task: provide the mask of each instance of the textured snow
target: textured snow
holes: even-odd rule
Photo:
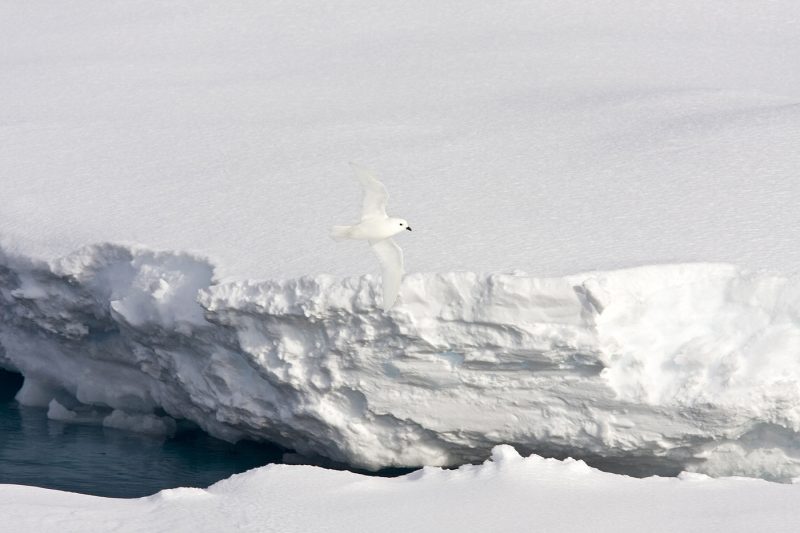
[[[250,279],[283,278],[317,274],[358,275],[379,270],[367,256],[329,241],[327,227],[358,213],[342,213],[342,206],[355,205],[359,192],[345,161],[357,160],[375,170],[392,192],[390,208],[408,219],[416,232],[403,243],[408,270],[424,272],[524,270],[544,277],[667,262],[723,262],[794,273],[800,260],[796,239],[800,126],[800,3],[793,0],[750,2],[669,0],[641,2],[544,0],[496,3],[457,0],[347,1],[326,5],[310,0],[288,2],[245,0],[233,6],[207,1],[78,2],[67,3],[5,2],[0,19],[0,173],[2,242],[28,255],[53,259],[95,242],[124,241],[160,249],[187,250],[213,258],[219,275]]]
[[[474,531],[511,532],[527,531],[556,532],[709,532],[796,531],[800,487],[740,478],[714,479],[698,474],[685,474],[677,478],[636,479],[597,471],[576,460],[559,461],[533,456],[524,459],[510,446],[498,446],[484,465],[467,465],[451,472],[432,467],[395,479],[367,477],[352,473],[297,466],[269,466],[239,474],[205,489],[191,488],[165,490],[145,499],[121,500],[95,497],[22,486],[0,485],[0,506],[5,526],[14,531],[82,532],[99,528],[123,532],[160,531],[185,532],[234,530],[261,532],[358,531],[407,532]]]
[[[605,468],[642,475],[690,470],[717,475],[747,475],[785,481],[800,475],[800,364],[795,356],[800,342],[800,284],[796,278],[717,264],[665,265],[542,279],[520,273],[483,275],[465,272],[407,275],[396,307],[385,313],[380,307],[380,283],[369,276],[343,279],[321,276],[269,282],[237,281],[214,283],[211,266],[190,255],[108,245],[90,247],[48,264],[7,256],[0,260],[0,364],[27,377],[17,400],[34,405],[49,405],[52,418],[97,423],[152,433],[170,434],[176,418],[192,420],[213,435],[229,440],[248,438],[277,442],[310,458],[321,457],[369,469],[391,466],[456,465],[485,459],[494,445],[506,443],[543,455],[580,457]]]

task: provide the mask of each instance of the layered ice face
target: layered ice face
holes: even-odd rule
[[[407,275],[395,309],[380,310],[379,282],[369,276],[340,280],[323,276],[264,282],[215,282],[211,264],[195,256],[112,245],[91,246],[49,264],[3,255],[0,270],[0,364],[25,376],[20,402],[49,406],[53,416],[67,420],[89,409],[105,413],[103,424],[168,435],[175,419],[191,419],[211,434],[232,441],[245,437],[276,442],[309,457],[319,456],[360,467],[453,465],[485,459],[494,445],[502,443],[548,455],[582,457],[605,468],[639,474],[694,470],[718,475],[743,474],[786,480],[800,474],[800,360],[800,284],[792,277],[745,271],[725,264],[668,265],[540,279],[520,273],[481,275],[467,272]]]

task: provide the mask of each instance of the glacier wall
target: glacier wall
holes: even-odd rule
[[[320,276],[281,281],[216,283],[211,263],[192,255],[105,244],[88,247],[48,264],[0,252],[0,367],[23,373],[26,382],[16,398],[26,404],[48,406],[53,417],[69,421],[97,417],[106,425],[150,432],[174,432],[174,419],[190,419],[212,435],[231,441],[244,438],[273,441],[302,453],[371,469],[389,466],[453,465],[486,459],[495,444],[508,443],[525,453],[579,457],[609,469],[644,475],[692,470],[717,475],[741,474],[785,481],[800,475],[800,284],[796,278],[714,264],[664,265],[547,279],[517,273],[484,275],[466,272],[407,275],[396,307],[382,312],[375,278],[369,276],[341,280]]]

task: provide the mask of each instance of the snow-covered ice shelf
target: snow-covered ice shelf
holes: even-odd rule
[[[271,467],[234,478],[210,488],[167,491],[143,500],[119,502],[18,487],[0,487],[3,524],[18,530],[136,529],[197,531],[205,529],[352,530],[355,523],[373,530],[585,530],[796,530],[797,487],[751,480],[627,479],[589,470],[579,463],[517,458],[499,443],[513,444],[523,454],[581,457],[606,469],[637,473],[742,474],[787,482],[800,474],[800,250],[797,244],[800,151],[800,2],[671,1],[658,2],[417,0],[320,2],[305,0],[78,2],[4,2],[0,16],[0,365],[26,375],[19,402],[47,407],[52,418],[168,435],[185,418],[218,437],[267,439],[304,453],[364,467],[480,462],[496,450],[494,463],[383,481],[301,467]],[[353,158],[378,172],[392,192],[391,206],[416,228],[403,243],[409,271],[396,308],[384,313],[362,252],[330,242],[327,232],[359,194],[344,162]]]
[[[785,481],[800,474],[800,287],[797,278],[745,271],[726,264],[665,265],[546,279],[516,273],[483,275],[465,272],[407,275],[397,306],[387,313],[380,310],[376,281],[368,276],[341,280],[323,276],[281,281],[215,283],[211,264],[191,255],[99,244],[47,264],[5,255],[0,260],[0,365],[26,376],[18,398],[22,403],[49,406],[51,416],[66,420],[91,410],[103,414],[103,424],[149,432],[170,432],[175,417],[192,420],[213,435],[233,441],[245,437],[276,442],[308,456],[319,456],[361,467],[454,465],[484,460],[493,446],[507,442],[526,452],[583,458],[610,469],[645,474],[691,470],[717,475],[749,475]]]

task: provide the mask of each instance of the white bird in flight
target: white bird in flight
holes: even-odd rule
[[[401,218],[389,217],[386,212],[388,194],[383,184],[368,170],[352,162],[351,166],[364,191],[361,220],[358,224],[346,226],[333,226],[331,236],[337,240],[351,239],[368,241],[371,247],[378,257],[382,267],[383,308],[387,310],[391,308],[397,297],[404,272],[403,267],[403,256],[401,248],[390,238],[404,230],[412,231],[407,221]]]

